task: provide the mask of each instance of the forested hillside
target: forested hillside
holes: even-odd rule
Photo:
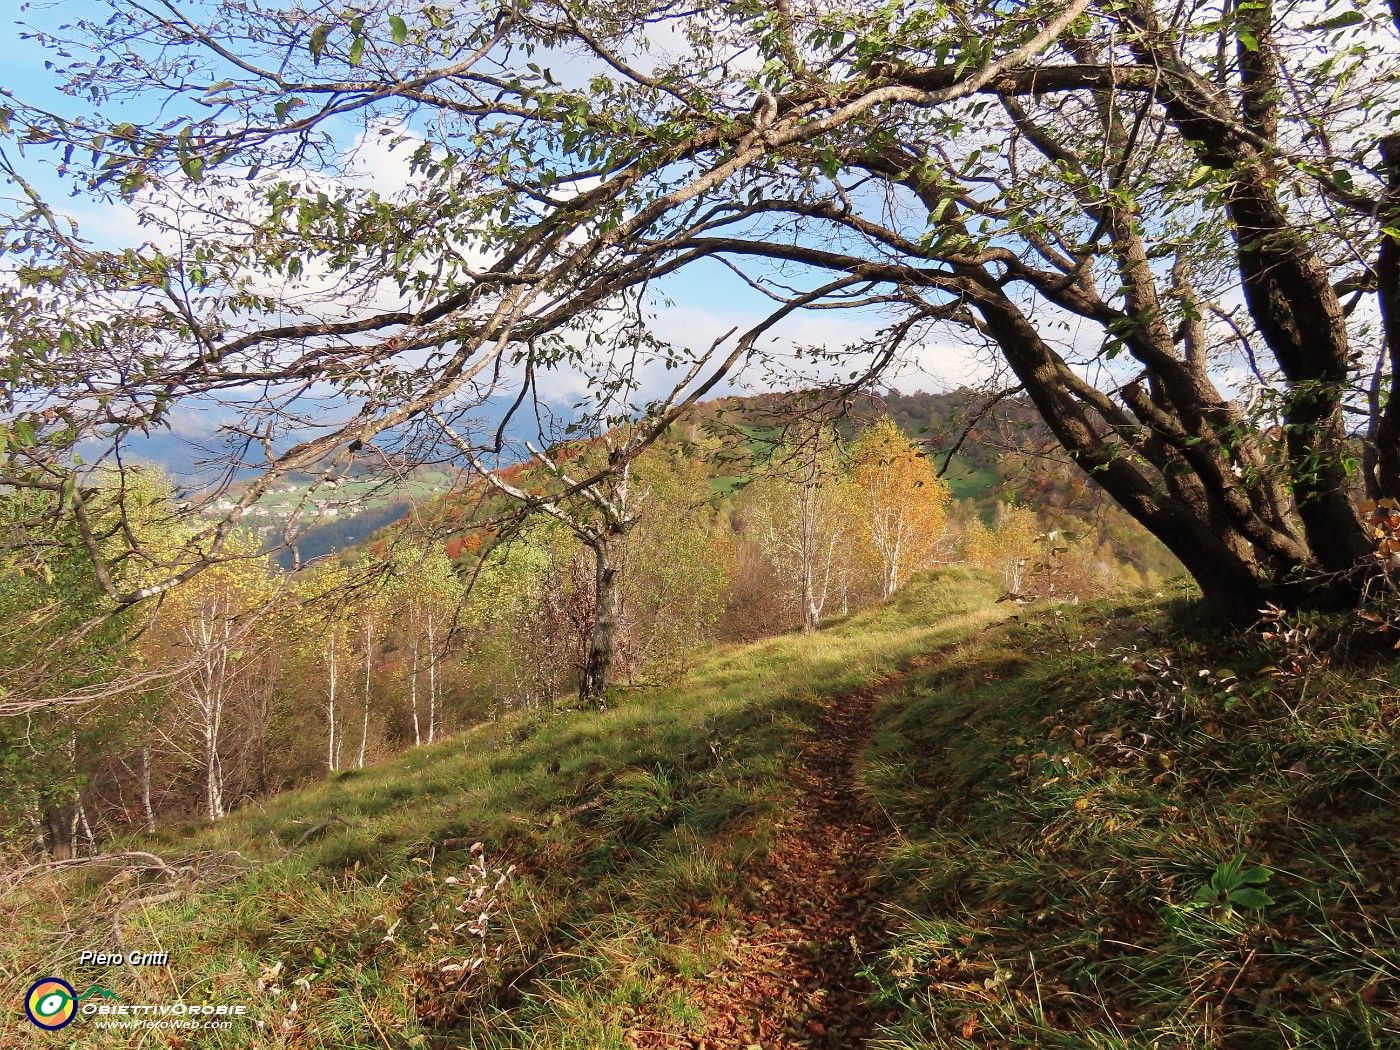
[[[16,706],[57,658],[78,702],[0,722],[8,754],[1,811],[8,853],[90,854],[127,829],[222,815],[314,777],[353,768],[510,711],[604,703],[612,685],[665,684],[694,663],[714,640],[745,641],[816,626],[891,595],[916,572],[965,561],[994,571],[1007,595],[1078,600],[1164,578],[1155,543],[1035,443],[1022,409],[982,421],[956,455],[986,482],[975,498],[952,500],[932,438],[910,440],[888,409],[920,407],[931,433],[945,422],[929,412],[956,409],[957,398],[889,398],[859,402],[835,424],[812,423],[776,398],[719,401],[700,407],[606,483],[559,499],[568,471],[587,472],[611,437],[565,444],[430,499],[362,545],[291,571],[261,553],[266,540],[255,528],[242,534],[237,558],[191,578],[139,613],[114,610],[97,634],[68,634],[103,607],[92,563],[70,537],[32,530],[29,566],[0,587],[14,629],[6,636],[3,666]],[[141,549],[177,549],[198,524],[183,520],[173,486],[148,468],[102,474],[103,520],[134,519],[133,529],[110,537],[113,556],[128,543],[132,581],[141,580]],[[1029,430],[1021,446],[989,444],[995,427]],[[1033,475],[1038,503],[1015,502]]]
[[[955,503],[950,514],[955,523],[977,516],[992,522],[1000,504],[1031,506],[1045,522],[1053,519],[1066,527],[1071,519],[1101,533],[1118,559],[1149,575],[1172,575],[1181,571],[1179,563],[1075,467],[1024,397],[998,397],[966,388],[940,393],[886,391],[849,398],[844,404],[836,426],[847,435],[885,415],[929,456]],[[698,404],[685,415],[688,435],[708,434],[710,455],[702,461],[716,491],[726,494],[745,480],[755,458],[765,459],[770,444],[780,441],[785,422],[803,402],[803,394],[732,396]],[[312,527],[297,543],[303,560],[350,551],[450,486],[448,473],[421,471],[427,477],[407,484],[375,479],[371,471],[355,490],[319,497],[331,504],[336,517]],[[279,501],[268,500],[267,517],[275,522],[296,501],[283,494]],[[291,567],[291,551],[278,554],[282,567]],[[264,528],[264,535],[276,541],[276,529]]]

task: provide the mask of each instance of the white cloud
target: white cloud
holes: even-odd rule
[[[412,157],[426,140],[401,123],[381,123],[373,127],[360,131],[344,154],[346,183],[376,191],[386,197],[394,197],[409,189],[424,186],[424,176],[413,171]]]

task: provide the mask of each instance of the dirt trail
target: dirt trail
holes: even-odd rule
[[[832,702],[801,759],[794,779],[799,801],[792,821],[780,827],[771,854],[746,872],[757,905],[743,917],[726,962],[689,996],[703,1018],[703,1034],[682,1036],[651,1031],[633,1038],[638,1050],[796,1050],[849,1050],[863,1046],[877,1021],[866,1006],[872,985],[858,973],[888,937],[867,881],[892,832],[887,819],[868,805],[856,788],[858,760],[868,739],[879,697],[895,688],[905,675],[896,671]]]

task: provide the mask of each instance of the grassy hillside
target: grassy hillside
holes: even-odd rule
[[[609,711],[518,716],[241,812],[208,829],[179,829],[136,845],[192,870],[141,875],[154,899],[178,890],[188,895],[148,906],[135,903],[133,878],[94,868],[33,884],[3,902],[3,919],[25,933],[0,949],[4,1002],[18,1003],[29,982],[49,972],[104,985],[135,1001],[148,994],[256,1004],[268,1046],[625,1046],[628,1010],[661,1007],[660,1024],[690,1024],[686,1002],[666,1000],[670,976],[705,972],[725,953],[727,923],[746,891],[743,867],[766,843],[788,800],[788,769],[827,701],[930,649],[956,640],[1000,616],[989,582],[952,572],[907,594],[891,608],[832,626],[811,638],[788,637],[718,651],[676,688],[628,695]],[[501,912],[490,924],[482,975],[450,969],[481,955],[481,939],[459,926],[478,840],[490,869],[516,865],[500,889]],[[114,913],[127,947],[170,951],[169,971],[77,970],[78,951],[112,946]],[[247,1046],[247,1027],[201,1036],[200,1046]],[[25,1040],[24,1022],[7,1010],[5,1037]],[[304,833],[334,815],[350,823],[334,823],[295,846]]]
[[[1214,647],[1184,621],[1185,602],[1157,596],[1122,606],[1015,611],[982,576],[954,569],[915,582],[890,604],[801,636],[717,649],[675,688],[620,695],[609,711],[522,714],[235,814],[213,827],[179,828],[128,845],[163,858],[32,873],[0,897],[0,918],[17,934],[0,947],[0,997],[14,1005],[38,975],[109,987],[126,1001],[247,1003],[254,1022],[189,1036],[100,1032],[83,1017],[61,1035],[65,1045],[398,1047],[728,1047],[953,1046],[1176,1047],[1387,1047],[1400,1040],[1397,874],[1397,674],[1392,664],[1347,673],[1283,661],[1265,645]],[[107,948],[169,951],[167,969],[77,968],[79,951]],[[40,1036],[10,1007],[0,1022],[0,1046],[34,1046]]]
[[[1400,1046],[1400,738],[1400,672],[1393,660],[1339,670],[1318,624],[1243,643],[1191,624],[1192,604],[1159,599],[1142,603],[1041,611],[992,631],[943,667],[913,675],[885,704],[868,757],[867,782],[900,829],[899,843],[881,861],[881,897],[897,918],[895,940],[878,964],[879,1004],[891,1008],[890,1045],[1087,1047],[1376,1048]]]

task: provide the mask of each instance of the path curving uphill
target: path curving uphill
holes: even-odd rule
[[[787,824],[780,826],[771,852],[745,872],[753,901],[732,937],[727,961],[704,978],[704,985],[693,989],[689,999],[702,1018],[699,1032],[673,1035],[654,1030],[634,1033],[631,1043],[640,1050],[850,1050],[864,1046],[880,1020],[868,1007],[873,987],[861,972],[889,938],[870,885],[874,867],[894,833],[887,818],[872,807],[858,788],[859,766],[880,697],[898,687],[904,673],[894,672],[830,702],[795,771],[796,812]]]

